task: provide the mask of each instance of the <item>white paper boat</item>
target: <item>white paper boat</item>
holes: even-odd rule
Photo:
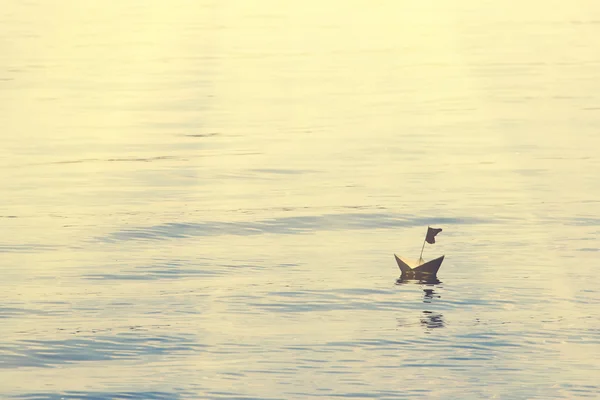
[[[394,254],[397,263],[400,269],[402,274],[401,278],[406,279],[412,279],[410,278],[418,279],[429,276],[432,277],[436,275],[443,261],[445,256],[442,256],[424,263],[415,266],[411,266],[407,260],[404,260]]]

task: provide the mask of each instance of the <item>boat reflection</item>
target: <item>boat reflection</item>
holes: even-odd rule
[[[422,290],[425,292],[423,302],[426,303],[431,303],[433,298],[441,298],[441,296],[433,289],[426,288]]]
[[[435,285],[443,283],[437,278],[438,277],[434,275],[432,276],[425,276],[417,278],[406,278],[402,276],[397,279],[396,281],[396,285],[399,285],[412,283],[416,284]]]
[[[396,280],[395,284],[398,285],[413,284],[422,285],[424,296],[423,302],[430,303],[433,298],[441,298],[438,292],[435,291],[436,287],[442,283],[437,277],[433,276],[420,279],[406,279],[401,277]]]
[[[422,325],[426,328],[426,333],[432,330],[437,328],[441,328],[445,326],[444,316],[440,313],[429,311],[423,311],[420,321]]]
[[[420,285],[423,291],[423,303],[428,304],[434,303],[436,300],[442,297],[437,289],[442,282],[435,276],[422,277],[421,279],[407,279],[402,277],[402,276],[395,281],[396,285],[409,285],[411,284]],[[418,316],[421,327],[425,328],[425,333],[429,333],[434,329],[445,327],[445,320],[443,314],[435,311],[425,310]],[[398,319],[398,327],[411,325],[405,319]]]

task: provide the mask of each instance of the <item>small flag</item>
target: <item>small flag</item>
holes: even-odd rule
[[[434,228],[428,227],[427,235],[425,240],[430,244],[434,244],[435,242],[435,236],[443,230],[440,228]]]

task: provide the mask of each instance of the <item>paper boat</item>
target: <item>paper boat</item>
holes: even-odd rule
[[[420,279],[426,277],[434,277],[437,273],[443,261],[445,256],[440,257],[421,264],[412,268],[407,261],[402,259],[394,254],[397,263],[402,273],[401,278],[406,279]]]

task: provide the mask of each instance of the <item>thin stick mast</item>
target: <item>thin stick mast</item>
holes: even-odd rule
[[[418,262],[419,266],[421,263],[422,260],[423,262],[422,256],[423,252],[427,237],[427,236],[426,234],[426,238],[425,238],[423,243],[422,248]],[[429,226],[428,228],[428,233],[429,231]]]
[[[419,266],[421,263],[422,260],[423,262],[422,255],[424,248],[425,244],[425,240],[424,240],[420,256],[418,262]]]

